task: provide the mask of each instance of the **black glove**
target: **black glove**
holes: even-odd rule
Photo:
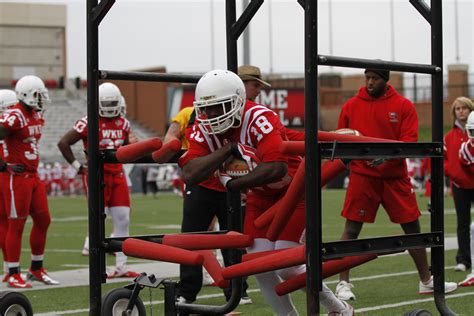
[[[25,172],[25,166],[21,164],[9,164],[5,162],[1,162],[3,163],[0,163],[0,172],[10,171],[14,173],[21,173]]]
[[[10,164],[12,165],[8,165],[8,168],[15,173],[21,173],[25,172],[25,166],[21,164]]]

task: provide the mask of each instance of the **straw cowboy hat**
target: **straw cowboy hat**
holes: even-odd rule
[[[254,80],[257,81],[263,85],[269,87],[271,87],[271,85],[265,81],[261,79],[261,72],[259,68],[255,66],[247,65],[243,65],[238,68],[238,76],[244,81]]]

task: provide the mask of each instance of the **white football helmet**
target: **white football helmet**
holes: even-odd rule
[[[197,84],[195,91],[195,96],[194,107],[196,111],[196,117],[199,122],[204,128],[205,132],[209,134],[218,134],[223,133],[232,127],[239,127],[246,98],[245,87],[240,77],[231,71],[223,70],[212,70],[203,75]]]
[[[16,94],[14,91],[5,89],[1,89],[3,90],[0,90],[0,113],[1,113],[11,106],[15,105],[18,101]]]
[[[115,84],[108,82],[99,85],[99,116],[107,118],[111,118],[119,116],[121,107],[120,104],[122,97],[121,93],[119,89]]]
[[[50,102],[48,91],[45,86],[43,81],[39,77],[30,75],[20,78],[16,84],[15,89],[18,100],[37,111],[42,111],[45,104],[49,104]]]
[[[121,117],[125,117],[126,115],[126,105],[127,107],[125,99],[122,95],[120,102],[120,115]]]
[[[474,111],[471,111],[471,112],[468,117],[465,127],[467,133],[470,139],[474,139]]]

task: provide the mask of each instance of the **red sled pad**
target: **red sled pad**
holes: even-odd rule
[[[202,255],[198,253],[174,247],[152,242],[131,238],[127,238],[122,244],[122,251],[128,256],[159,261],[190,265],[202,265],[204,259]]]
[[[116,152],[116,157],[119,162],[123,163],[127,163],[135,161],[161,148],[162,142],[160,138],[156,137],[119,147]]]
[[[178,234],[165,235],[163,238],[163,244],[175,247],[191,250],[222,249],[239,248],[245,248],[253,245],[253,238],[248,235],[241,234],[237,232],[229,232],[226,234]]]

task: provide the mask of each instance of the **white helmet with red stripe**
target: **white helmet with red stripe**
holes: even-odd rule
[[[8,108],[16,104],[18,101],[16,94],[14,91],[6,89],[2,89],[1,91],[0,89],[0,114]]]
[[[32,75],[21,77],[16,84],[15,89],[18,100],[37,111],[42,111],[45,104],[50,103],[48,91],[43,81],[39,77]]]
[[[196,117],[200,124],[204,127],[204,131],[209,134],[219,134],[223,133],[232,127],[239,127],[241,119],[246,97],[244,84],[238,75],[230,71],[224,70],[212,70],[203,75],[197,84],[195,92],[195,98],[194,105],[196,112]]]
[[[108,82],[99,85],[99,116],[107,118],[111,118],[119,116],[121,112],[121,108],[122,96],[119,88],[115,84]]]
[[[465,127],[467,133],[470,139],[474,139],[474,111],[471,111],[471,112],[468,117]]]

